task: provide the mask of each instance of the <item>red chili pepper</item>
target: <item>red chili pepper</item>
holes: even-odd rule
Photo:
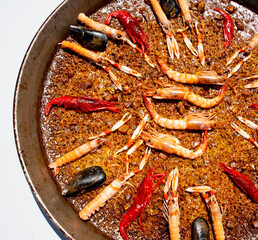
[[[145,177],[137,191],[137,193],[134,199],[134,202],[132,206],[124,215],[120,223],[119,229],[121,235],[123,239],[128,240],[128,237],[126,233],[126,229],[130,223],[134,220],[139,216],[139,223],[143,231],[143,227],[141,221],[141,216],[145,208],[151,199],[152,195],[152,193],[158,186],[162,181],[166,174],[167,173],[159,174],[152,174],[153,172],[153,168],[151,168],[148,172],[146,177]],[[158,179],[156,178],[160,177],[158,182],[155,187],[153,187],[154,179]]]
[[[258,103],[253,103],[252,105],[251,103],[251,108],[254,109],[258,110]]]
[[[110,13],[105,21],[105,25],[109,25],[112,18],[113,17],[118,18],[119,22],[124,26],[127,32],[132,39],[134,43],[137,42],[141,45],[143,55],[145,51],[145,49],[149,49],[149,46],[147,42],[147,38],[143,30],[143,29],[137,20],[131,16],[131,14],[125,11],[115,11],[111,13]]]
[[[89,97],[84,96],[78,97],[66,96],[62,96],[64,97],[59,97],[52,100],[48,103],[45,109],[45,115],[48,115],[52,106],[54,105],[58,106],[62,106],[67,109],[73,109],[78,111],[87,112],[91,112],[101,110],[109,110],[115,112],[119,112],[120,110],[119,108],[115,107],[113,103],[105,101],[100,99]]]
[[[223,30],[225,42],[223,46],[223,48],[227,48],[231,45],[231,41],[233,37],[233,22],[229,14],[228,14],[224,11],[220,9],[216,8],[214,10],[219,12],[224,18],[224,23]]]
[[[220,163],[221,168],[230,175],[235,182],[255,203],[258,203],[258,188],[256,188],[253,182],[246,176],[242,174],[228,166],[223,163]]]

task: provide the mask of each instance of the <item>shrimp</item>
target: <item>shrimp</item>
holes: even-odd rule
[[[153,148],[161,150],[171,154],[176,154],[185,158],[191,159],[195,159],[203,155],[206,150],[208,141],[207,134],[206,130],[203,136],[202,143],[196,151],[194,151],[184,148],[176,137],[157,132],[150,133],[145,131],[143,131],[141,135],[142,138],[145,142],[147,146]]]
[[[145,165],[146,164],[152,150],[147,148],[145,152],[144,156],[140,164],[139,169],[137,169],[133,171],[128,174],[125,174],[119,177],[112,182],[99,193],[93,200],[86,204],[86,205],[79,213],[80,218],[84,220],[88,220],[92,214],[93,214],[106,204],[107,201],[114,197],[121,188],[126,181],[137,173],[142,170]]]
[[[170,239],[173,240],[178,240],[180,239],[179,228],[179,218],[180,214],[178,202],[178,196],[177,192],[178,182],[178,177],[179,173],[177,168],[175,168],[175,169],[171,171],[166,182],[164,189],[164,198],[165,200],[163,206],[163,213],[165,217],[168,222],[169,226]]]
[[[89,140],[91,140],[101,137],[105,136],[115,131],[122,126],[131,119],[131,115],[128,113],[126,113],[122,118],[122,119],[117,122],[112,128],[103,132],[98,135],[90,137],[89,136]]]
[[[216,72],[214,71],[201,71],[197,72],[194,74],[190,74],[180,73],[173,70],[166,65],[165,62],[158,57],[156,57],[157,60],[160,66],[162,71],[171,79],[172,79],[177,82],[189,84],[205,84],[220,85],[224,85],[226,81],[229,78],[227,78],[223,76],[218,76]]]
[[[242,53],[243,51],[244,55],[248,55],[235,66],[231,71],[228,76],[229,77],[231,77],[234,73],[238,71],[239,69],[243,64],[245,62],[250,58],[254,49],[258,44],[258,33],[256,33],[252,39],[250,41],[247,46],[236,51],[229,59],[226,64],[226,66],[230,65],[235,58],[241,53]]]
[[[107,140],[103,138],[99,138],[92,141],[86,143],[82,145],[67,153],[50,164],[49,165],[50,168],[54,169],[55,176],[56,175],[57,175],[59,171],[59,167],[60,167],[77,159],[95,149],[105,142]]]
[[[214,98],[210,99],[207,99],[196,94],[189,90],[188,88],[176,86],[173,86],[169,88],[153,89],[148,89],[144,94],[144,95],[149,97],[150,96],[156,99],[166,99],[181,100],[185,100],[197,106],[204,108],[210,108],[220,103],[223,99],[225,95],[227,87],[226,83],[221,89],[218,96]]]
[[[78,20],[82,23],[89,27],[93,29],[101,32],[107,35],[108,38],[112,39],[116,39],[121,40],[125,42],[135,49],[139,52],[141,52],[143,51],[132,42],[128,39],[125,32],[110,27],[104,24],[97,22],[92,19],[88,17],[83,13],[80,13],[78,16]],[[145,52],[143,52],[144,58],[147,63],[152,67],[155,67],[153,63],[149,57]]]
[[[162,29],[166,36],[166,39],[168,51],[171,58],[173,60],[174,53],[179,60],[179,48],[175,37],[173,32],[174,32],[170,21],[168,19],[166,15],[163,11],[158,1],[159,0],[150,0],[152,6],[155,13],[156,13],[160,26],[161,24]]]
[[[201,194],[204,199],[206,203],[212,219],[213,227],[215,238],[217,240],[224,240],[225,238],[223,226],[222,221],[222,215],[217,201],[215,197],[214,190],[213,190],[208,186],[198,186],[196,187],[191,187],[186,189],[187,192],[197,192],[201,193]],[[207,192],[209,192],[209,197],[207,193]]]
[[[217,122],[212,120],[212,118],[216,115],[210,114],[212,115],[206,115],[203,113],[192,113],[185,117],[185,118],[177,120],[175,119],[168,119],[161,116],[156,112],[150,100],[150,99],[145,96],[143,96],[143,98],[145,105],[149,112],[150,116],[154,119],[155,123],[163,127],[170,129],[174,129],[183,130],[187,129],[198,130],[209,130],[216,126]]]
[[[115,153],[115,155],[119,154],[119,153],[128,149],[132,146],[135,141],[140,135],[148,120],[149,115],[145,115],[145,116],[141,121],[134,132],[131,138],[126,145]]]

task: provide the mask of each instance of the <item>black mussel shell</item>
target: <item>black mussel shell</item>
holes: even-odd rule
[[[93,166],[82,170],[75,175],[69,183],[68,185],[63,188],[62,193],[63,196],[71,195],[72,194],[82,190],[85,189],[89,190],[102,185],[105,181],[106,179],[106,175],[104,171],[101,167],[97,166]]]
[[[180,8],[177,2],[175,1],[177,0],[161,0],[160,3],[161,6],[164,12],[167,16],[169,18],[176,18],[178,15],[180,11]]]
[[[208,223],[204,218],[199,217],[195,219],[192,226],[192,240],[209,240],[210,238],[209,228]]]
[[[108,43],[108,40],[107,35],[99,31],[85,29],[77,26],[70,26],[70,31],[77,41],[83,46],[91,50],[98,51],[105,51],[106,48]]]

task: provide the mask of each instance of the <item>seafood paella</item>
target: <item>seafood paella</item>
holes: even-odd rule
[[[68,26],[70,33],[58,46],[44,79],[39,118],[42,146],[45,153],[47,164],[60,191],[78,214],[82,221],[89,222],[110,239],[257,239],[258,217],[257,213],[258,193],[257,185],[258,129],[257,109],[258,105],[257,83],[258,73],[258,19],[256,14],[238,4],[227,1],[146,0],[138,1],[114,0],[92,13],[78,13],[78,25]]]

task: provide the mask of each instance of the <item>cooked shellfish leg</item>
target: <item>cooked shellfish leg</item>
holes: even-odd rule
[[[251,121],[243,117],[240,117],[239,115],[238,119],[243,123],[249,127],[257,131],[258,131],[258,125]]]
[[[119,150],[115,153],[115,155],[119,154],[119,153],[128,149],[134,144],[135,140],[139,137],[143,130],[148,120],[149,115],[145,115],[145,116],[141,121],[134,132],[131,138],[124,147]]]
[[[177,31],[179,34],[180,32],[182,36],[185,43],[187,47],[194,56],[198,56],[198,52],[197,51],[194,47],[192,43],[188,37],[186,35],[184,31],[188,29],[188,27],[185,29],[178,29]]]
[[[258,86],[258,80],[255,81],[251,83],[246,85],[245,88],[257,88]],[[247,80],[254,79],[258,78],[258,75],[254,75],[249,77],[243,79],[243,80]]]
[[[236,123],[231,123],[232,128],[236,131],[242,136],[247,139],[251,142],[258,148],[258,144],[256,140],[242,129],[235,124]]]
[[[199,186],[195,187],[191,187],[186,189],[187,192],[200,192],[205,201],[209,211],[212,219],[213,227],[215,238],[217,240],[224,240],[225,238],[223,226],[222,221],[222,216],[221,211],[215,196],[214,191],[214,190],[207,186]],[[209,195],[207,193],[208,191]]]
[[[176,57],[179,58],[179,48],[173,32],[174,32],[170,21],[168,19],[166,15],[163,11],[158,1],[156,0],[150,0],[151,4],[161,26],[163,31],[166,35],[166,40],[169,54],[172,60],[173,60],[174,53]]]
[[[204,50],[202,42],[202,38],[201,34],[198,29],[198,21],[195,21],[195,29],[197,37],[198,47],[198,51],[199,59],[202,65],[204,66],[205,64],[205,59]]]
[[[131,115],[128,113],[127,113],[121,118],[123,119],[119,120],[115,125],[114,124],[112,128],[103,132],[98,135],[90,137],[89,136],[89,140],[91,140],[102,137],[108,135],[113,132],[120,128],[122,126],[131,119]]]
[[[246,61],[251,57],[252,53],[250,53],[250,54],[238,63],[231,71],[228,75],[228,79],[229,78],[238,71],[245,61]]]
[[[143,158],[138,169],[132,171],[128,174],[125,174],[119,177],[112,182],[99,193],[93,200],[86,204],[86,205],[79,213],[80,218],[84,220],[88,220],[92,214],[93,214],[106,204],[107,201],[114,197],[128,179],[132,177],[143,169],[149,158],[151,151],[151,149],[146,148],[146,150]]]
[[[78,16],[78,20],[82,23],[91,28],[98,31],[102,32],[106,34],[108,38],[112,39],[116,39],[121,40],[127,43],[132,47],[136,49],[138,52],[142,53],[142,50],[133,43],[128,39],[125,32],[110,27],[104,24],[97,22],[92,19],[88,17],[83,13],[80,13]],[[154,68],[155,67],[153,63],[147,54],[145,52],[143,53],[145,61],[152,67]]]
[[[233,68],[229,74],[229,77],[233,75],[233,74],[239,70],[239,69],[243,64],[246,61],[251,57],[253,49],[258,45],[258,33],[256,33],[249,43],[248,45],[243,48],[236,51],[229,59],[226,64],[226,66],[230,65],[235,58],[241,53],[243,52],[245,56],[246,55],[248,54],[248,56],[247,56],[242,60]]]
[[[173,240],[178,240],[180,239],[179,228],[179,216],[180,214],[178,202],[178,196],[177,192],[178,182],[178,177],[179,173],[177,168],[175,168],[175,169],[171,171],[166,182],[164,189],[164,196],[163,213],[168,222],[169,226],[170,239]]]

